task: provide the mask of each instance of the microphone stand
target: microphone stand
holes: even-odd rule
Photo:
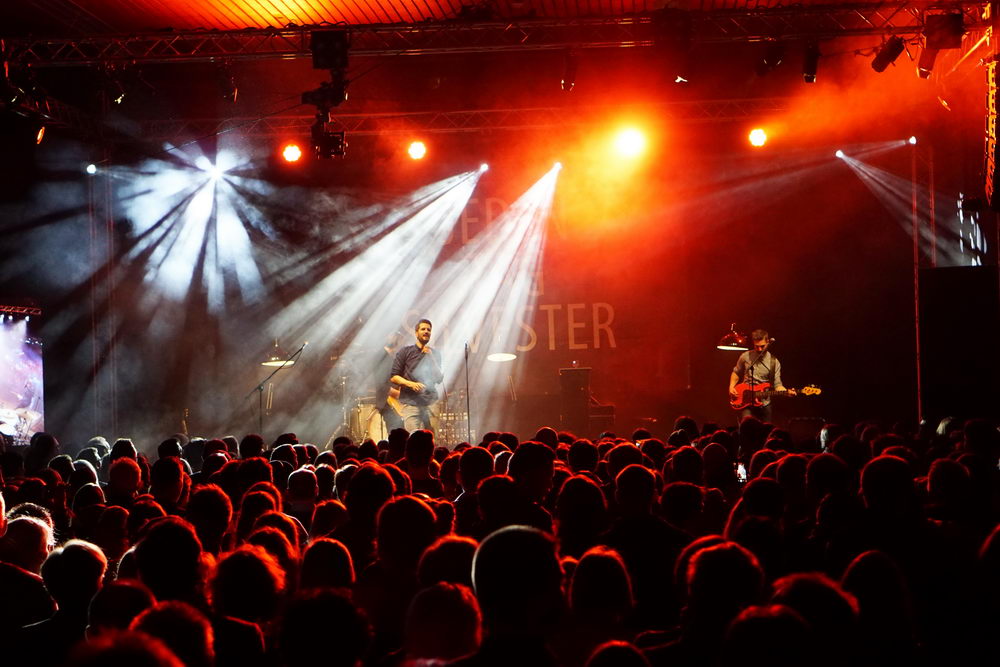
[[[256,391],[258,394],[259,401],[258,422],[259,433],[263,436],[263,397],[264,387],[275,374],[290,364],[301,354],[308,342],[304,342],[299,349],[282,362],[282,364],[274,369],[267,377],[258,384],[245,396],[244,400],[249,399]]]
[[[467,436],[469,444],[472,445],[471,426],[471,399],[469,377],[469,345],[466,340],[464,351],[464,359],[466,386],[467,420]]]

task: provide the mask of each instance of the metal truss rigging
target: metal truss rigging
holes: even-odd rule
[[[342,130],[353,136],[424,133],[433,134],[539,129],[586,125],[598,122],[613,110],[609,108],[550,108],[534,108],[432,112],[338,114],[334,116],[334,130]],[[141,123],[141,134],[144,138],[173,142],[194,137],[211,136],[232,131],[259,137],[307,137],[315,118],[310,115],[294,115],[222,120],[160,120]],[[651,106],[649,110],[664,119],[678,123],[711,123],[762,117],[767,114],[784,111],[789,101],[785,98],[758,98],[666,103]]]
[[[343,26],[351,32],[353,56],[394,56],[542,50],[643,47],[667,43],[686,33],[693,42],[729,42],[795,39],[821,40],[849,36],[898,34],[919,35],[927,12],[958,11],[964,14],[966,30],[975,31],[987,28],[982,15],[985,2],[939,1],[852,3],[821,5],[698,11],[663,10],[649,14],[609,17],[470,22],[453,21],[398,24],[371,24]],[[37,67],[227,61],[310,57],[309,36],[314,29],[332,29],[336,26],[303,26],[278,29],[251,29],[231,31],[167,31],[114,36],[93,36],[73,38],[8,38],[3,41],[3,61]]]

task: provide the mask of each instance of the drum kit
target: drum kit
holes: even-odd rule
[[[377,441],[388,438],[389,430],[373,395],[366,395],[352,398],[345,402],[343,423],[338,427],[336,434],[349,436],[356,444],[368,439]],[[436,429],[436,441],[440,444],[456,444],[466,439],[467,431],[467,418],[464,409],[464,391],[449,395],[439,401],[439,411]],[[449,404],[463,407],[449,410]]]
[[[5,440],[16,445],[22,445],[27,443],[33,433],[32,426],[42,418],[41,412],[22,407],[13,409],[5,408],[0,410],[0,435]]]

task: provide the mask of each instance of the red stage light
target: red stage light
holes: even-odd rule
[[[748,138],[751,145],[757,147],[761,147],[765,145],[768,139],[766,131],[761,128],[755,128],[749,133]]]
[[[281,153],[282,156],[285,161],[291,163],[299,161],[303,154],[301,147],[295,143],[289,143],[283,146]]]
[[[409,144],[407,152],[411,159],[418,160],[424,158],[427,152],[427,146],[421,141],[414,141]]]

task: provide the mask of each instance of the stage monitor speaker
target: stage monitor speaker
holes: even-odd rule
[[[920,359],[922,406],[925,418],[938,419],[946,416],[969,417],[996,414],[1000,390],[1000,350],[996,347],[1000,337],[1000,279],[996,267],[950,267],[921,270],[919,275]]]

